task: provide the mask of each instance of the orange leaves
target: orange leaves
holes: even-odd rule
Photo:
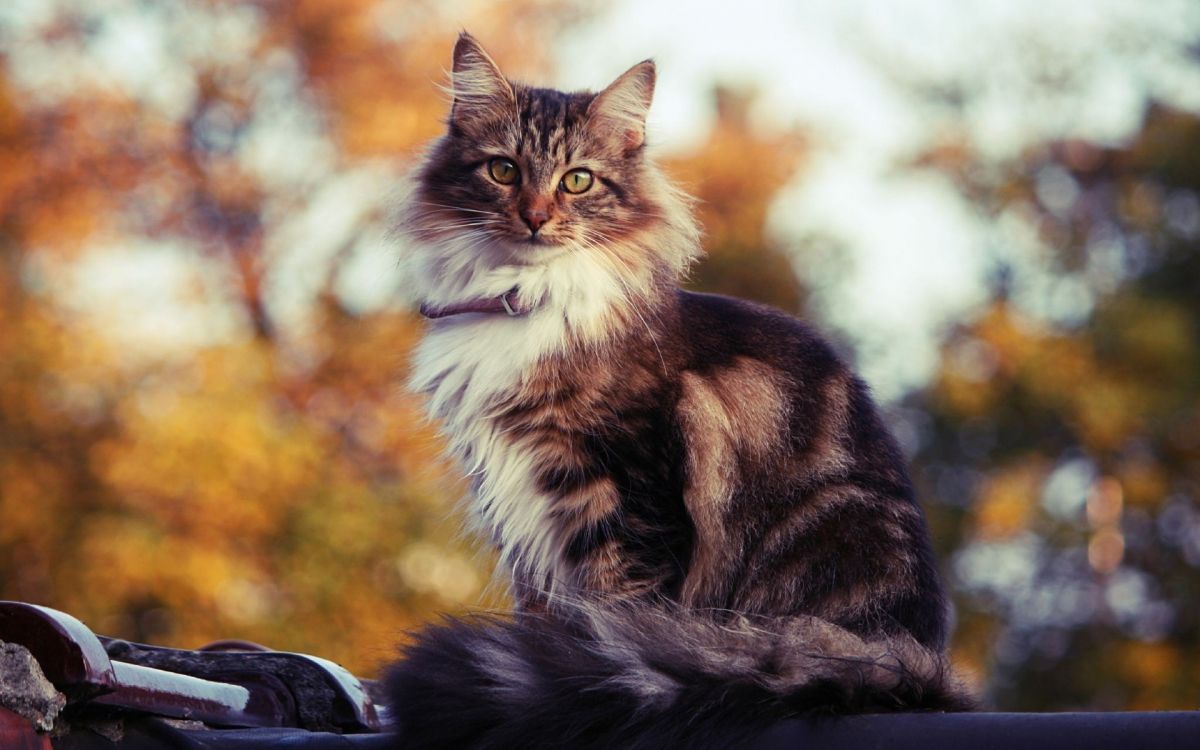
[[[378,0],[354,0],[332,3],[321,0],[291,0],[266,6],[268,43],[295,50],[308,81],[324,100],[341,152],[348,157],[392,157],[410,151],[439,132],[449,104],[435,87],[449,63],[450,44],[461,27],[474,28],[501,62],[509,58],[521,63],[513,73],[530,74],[545,66],[538,56],[543,45],[528,45],[528,37],[542,38],[572,16],[566,3],[535,0],[519,0],[498,6],[475,5],[447,14],[435,4],[385,3]]]
[[[119,96],[88,94],[54,108],[25,108],[20,94],[8,87],[0,68],[0,215],[25,244],[45,250],[73,249],[102,231],[112,231],[115,212],[125,192],[135,184],[142,162],[135,144],[143,115],[129,101]]]
[[[186,646],[229,635],[327,655],[367,672],[386,657],[403,629],[440,611],[479,602],[490,566],[458,538],[453,505],[463,491],[440,458],[440,443],[403,386],[405,358],[417,335],[416,319],[385,304],[342,299],[337,281],[349,258],[386,231],[376,190],[331,200],[324,189],[364,170],[391,175],[440,125],[448,105],[436,88],[460,24],[479,27],[494,51],[528,74],[546,62],[529,51],[530,34],[543,38],[572,16],[557,2],[522,0],[499,7],[467,5],[450,15],[435,4],[307,0],[260,3],[231,0],[148,12],[126,27],[179,92],[163,107],[103,72],[124,49],[93,48],[105,31],[64,37],[79,71],[92,59],[99,74],[63,76],[52,97],[21,90],[0,63],[0,594],[66,608],[108,634]],[[106,26],[110,11],[63,6],[52,11],[49,32]],[[148,262],[158,241],[197,257],[182,263],[199,280],[201,304],[172,269]],[[289,318],[274,306],[302,274],[309,308]],[[10,54],[43,49],[43,30],[31,29]],[[124,294],[155,283],[161,287],[142,310]],[[116,261],[105,248],[146,248]],[[218,333],[191,335],[207,321]],[[287,234],[292,223],[305,228],[300,239]],[[369,204],[346,212],[346,200]],[[138,14],[136,4],[112,13]]]
[[[6,212],[4,207],[10,207],[17,196],[18,192],[36,169],[34,154],[27,141],[28,135],[26,117],[19,109],[15,100],[16,94],[10,87],[1,70],[0,73],[0,212]]]
[[[1125,501],[1131,506],[1146,508],[1155,508],[1161,504],[1170,491],[1172,477],[1161,461],[1150,455],[1144,454],[1130,454],[1116,464],[1115,474],[1123,488]]]
[[[1194,665],[1188,665],[1180,648],[1170,644],[1158,643],[1127,642],[1120,645],[1110,659],[1116,662],[1117,669],[1131,690],[1132,696],[1125,707],[1129,710],[1189,710],[1194,708],[1194,695],[1187,688],[1189,666],[1194,670]]]

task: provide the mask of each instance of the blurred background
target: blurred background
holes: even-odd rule
[[[661,72],[650,136],[668,170],[698,198],[710,256],[695,272],[693,286],[763,300],[806,317],[831,336],[871,382],[909,456],[958,612],[954,657],[993,705],[1006,710],[1197,708],[1200,685],[1200,4],[1186,0],[833,0],[645,3],[628,0],[6,0],[0,4],[0,596],[64,608],[104,634],[186,648],[226,636],[327,656],[371,676],[406,631],[442,612],[508,606],[482,545],[461,536],[455,502],[464,493],[402,381],[420,322],[404,308],[384,218],[388,196],[422,144],[438,133],[448,104],[438,92],[458,29],[471,29],[513,77],[571,88],[600,87],[638,60],[654,56]]]

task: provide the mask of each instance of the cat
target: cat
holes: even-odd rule
[[[671,185],[647,155],[645,124],[657,76],[652,60],[638,63],[599,93],[568,93],[511,83],[476,40],[464,32],[454,48],[448,128],[416,169],[399,214],[403,267],[416,288],[429,329],[413,355],[411,378],[471,479],[473,524],[494,543],[517,602],[515,615],[456,618],[416,634],[386,678],[400,748],[727,747],[746,740],[772,720],[804,714],[969,709],[973,701],[952,674],[945,654],[948,610],[926,526],[900,455],[865,386],[815,332],[781,311],[737,299],[680,290],[679,284],[701,250],[689,199]]]

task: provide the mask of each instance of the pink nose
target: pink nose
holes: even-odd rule
[[[550,216],[548,212],[544,210],[528,209],[521,210],[521,217],[534,234],[549,220]]]

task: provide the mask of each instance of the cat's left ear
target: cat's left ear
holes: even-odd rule
[[[474,37],[464,31],[460,35],[453,51],[452,90],[454,99],[451,112],[451,124],[470,132],[473,125],[480,125],[515,116],[516,100],[513,89],[495,62]]]
[[[645,141],[646,120],[653,96],[656,78],[656,69],[653,60],[646,60],[632,67],[596,96],[587,109],[590,122],[604,134],[618,133],[622,150],[632,151],[641,147]]]

